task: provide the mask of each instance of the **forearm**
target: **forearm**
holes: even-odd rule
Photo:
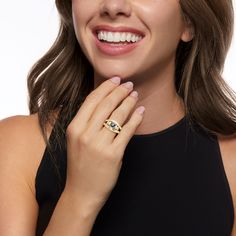
[[[88,203],[81,200],[76,199],[67,192],[63,192],[57,204],[50,221],[46,230],[43,235],[46,236],[56,236],[60,235],[67,236],[74,236],[72,235],[81,236],[89,236],[96,218],[100,208]]]

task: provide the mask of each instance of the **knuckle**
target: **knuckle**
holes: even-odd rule
[[[123,106],[120,106],[119,108],[112,113],[112,117],[116,117],[117,119],[117,117],[121,120],[125,120],[127,116],[128,112],[128,111],[127,107]]]
[[[121,101],[122,100],[125,98],[126,98],[127,92],[128,90],[122,86],[118,86],[120,87],[117,87],[113,93],[109,95],[105,98],[104,99],[100,104],[101,107],[105,109],[111,109],[117,106]]]
[[[73,124],[69,124],[66,129],[66,135],[67,137],[71,137],[74,136],[74,132],[75,134]]]
[[[80,135],[78,139],[78,142],[81,144],[79,145],[87,146],[90,142],[91,144],[91,139],[88,134],[84,133],[85,134]]]
[[[74,125],[76,124],[71,123],[67,126],[65,134],[67,139],[69,142],[77,139],[80,135],[80,130],[78,129],[79,128]]]
[[[122,120],[126,119],[126,118],[129,114],[133,108],[135,104],[136,103],[130,100],[134,100],[129,98],[128,98],[124,100],[118,109],[113,112],[113,115],[116,117],[118,117],[122,119]]]
[[[112,96],[111,95],[107,97],[106,97],[104,101],[105,103],[115,105],[117,103],[118,97],[116,95]]]
[[[85,100],[88,102],[96,102],[98,98],[98,94],[94,91],[92,91],[86,98]]]
[[[114,96],[110,96],[106,98],[105,98],[103,102],[101,103],[101,107],[105,109],[112,109],[115,105],[116,107],[117,102],[117,98]]]

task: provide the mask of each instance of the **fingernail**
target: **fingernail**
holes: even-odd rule
[[[137,91],[134,91],[129,95],[133,97],[138,97],[138,92]]]
[[[118,76],[114,77],[110,79],[113,83],[118,84],[120,84],[121,79],[119,78],[121,77],[116,77]]]
[[[140,107],[136,109],[138,110],[136,110],[139,114],[143,114],[145,110],[145,107],[143,106]]]
[[[133,87],[133,83],[129,81],[129,82],[124,83],[123,86],[129,89],[132,89]]]

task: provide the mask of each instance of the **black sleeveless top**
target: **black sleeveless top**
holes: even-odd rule
[[[230,236],[234,220],[234,213],[232,197],[223,164],[217,137],[194,123],[190,123],[186,115],[173,125],[159,132],[141,135],[134,135],[130,140],[124,153],[123,162],[118,180],[107,201],[99,213],[92,230],[90,236],[174,236]],[[62,178],[59,179],[54,165],[47,149],[46,149],[36,175],[36,196],[39,206],[39,212],[36,235],[42,235],[47,225],[66,182],[66,150],[54,145],[55,160]],[[55,134],[53,130],[49,140],[54,143]]]

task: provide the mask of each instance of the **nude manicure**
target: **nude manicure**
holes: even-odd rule
[[[132,89],[133,87],[133,83],[129,81],[129,82],[124,83],[123,86],[129,89]]]
[[[138,97],[138,92],[137,91],[134,91],[129,95],[133,97]]]

